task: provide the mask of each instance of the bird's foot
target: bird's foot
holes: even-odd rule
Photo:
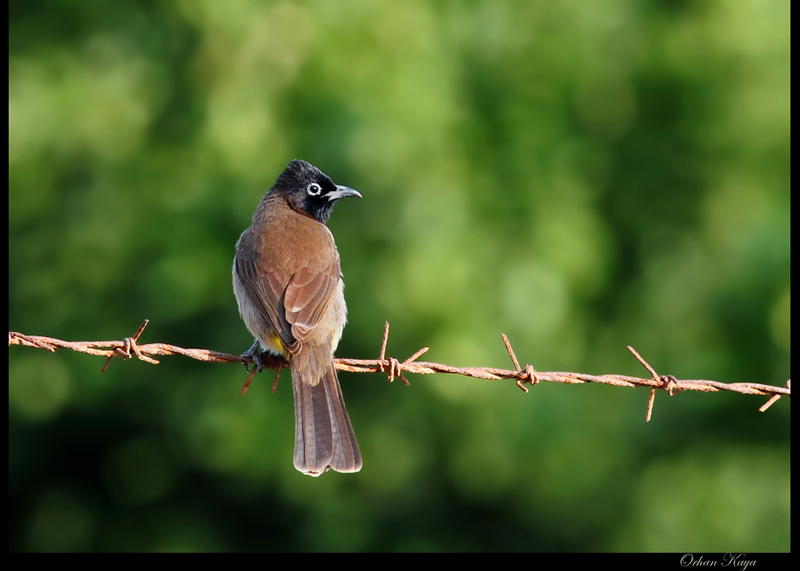
[[[250,372],[249,363],[251,361],[254,365],[254,370],[260,373],[264,367],[261,358],[261,354],[259,341],[257,339],[249,350],[241,354],[243,360],[243,364],[248,373]]]

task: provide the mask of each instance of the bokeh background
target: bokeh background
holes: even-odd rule
[[[9,12],[9,330],[73,340],[122,340],[150,318],[142,340],[239,354],[253,342],[238,315],[230,278],[235,243],[263,194],[291,159],[303,157],[365,198],[340,202],[330,222],[342,256],[350,320],[337,356],[375,359],[386,320],[392,325],[388,353],[401,359],[428,345],[426,359],[458,366],[512,367],[499,334],[507,333],[521,361],[544,371],[648,375],[624,348],[632,344],[658,371],[684,378],[783,385],[789,376],[790,300],[789,227],[790,96],[789,0],[526,2],[473,1],[13,0]],[[274,395],[267,372],[242,397],[243,368],[167,356],[159,365],[115,359],[103,375],[104,358],[15,347],[9,349],[9,550],[28,551],[789,551],[789,399],[760,414],[765,398],[722,393],[658,394],[652,422],[644,423],[648,390],[541,384],[525,394],[512,384],[445,376],[410,376],[410,388],[375,375],[339,375],[365,461],[361,473],[307,478],[292,469],[293,411],[288,372]]]

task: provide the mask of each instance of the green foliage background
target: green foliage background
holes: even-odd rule
[[[790,251],[789,246],[789,2],[784,0],[634,1],[440,1],[13,0],[9,12],[9,329],[71,340],[122,339],[150,318],[142,340],[240,353],[253,342],[239,318],[231,286],[233,247],[261,197],[291,158],[304,158],[365,197],[339,204],[330,223],[341,253],[350,318],[338,356],[376,357],[385,320],[393,324],[388,351],[401,359],[428,345],[426,359],[455,365],[511,367],[499,334],[508,334],[521,361],[545,370],[646,375],[624,348],[633,344],[659,372],[689,378],[783,384],[789,376]],[[306,478],[292,469],[293,411],[287,373],[274,395],[269,374],[259,377],[242,398],[243,368],[165,357],[160,365],[117,360],[101,375],[102,358],[16,347],[9,350],[9,549],[13,551],[731,551],[789,551],[789,401],[784,398],[763,415],[757,409],[767,398],[727,394],[658,394],[652,423],[644,423],[647,390],[541,384],[525,395],[512,384],[443,376],[413,377],[409,388],[378,375],[340,375],[365,462],[360,474]]]

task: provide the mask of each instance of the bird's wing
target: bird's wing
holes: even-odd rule
[[[298,345],[291,332],[291,325],[286,318],[285,312],[277,309],[283,305],[282,300],[286,287],[291,277],[288,273],[269,267],[257,267],[253,261],[254,257],[236,256],[235,263],[235,268],[245,292],[255,309],[257,313],[278,336],[285,347],[290,350]]]
[[[334,298],[340,275],[340,264],[338,255],[334,251],[334,255],[328,258],[328,263],[321,267],[317,264],[310,266],[303,266],[292,276],[285,290],[283,302],[285,309],[285,318],[291,325],[291,333],[294,339],[301,341],[305,339],[325,314]]]
[[[325,232],[323,239],[318,242],[320,248],[301,257],[303,265],[292,274],[288,270],[269,263],[270,257],[260,259],[257,267],[253,260],[259,259],[256,254],[236,257],[236,270],[247,294],[258,313],[277,334],[288,351],[293,354],[299,351],[301,341],[305,339],[324,315],[333,300],[341,273],[339,256],[332,239],[328,240],[329,232]]]

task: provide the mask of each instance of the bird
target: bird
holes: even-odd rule
[[[261,200],[248,227],[237,241],[233,269],[233,287],[240,314],[248,330],[255,338],[254,345],[242,357],[250,357],[258,370],[262,369],[259,347],[289,363],[294,397],[295,423],[294,467],[306,475],[317,476],[330,469],[339,472],[358,472],[362,466],[362,457],[346,408],[334,364],[334,354],[345,326],[347,314],[339,253],[327,222],[337,201],[346,197],[362,197],[359,192],[347,186],[336,185],[326,174],[306,161],[296,159],[290,162]]]

